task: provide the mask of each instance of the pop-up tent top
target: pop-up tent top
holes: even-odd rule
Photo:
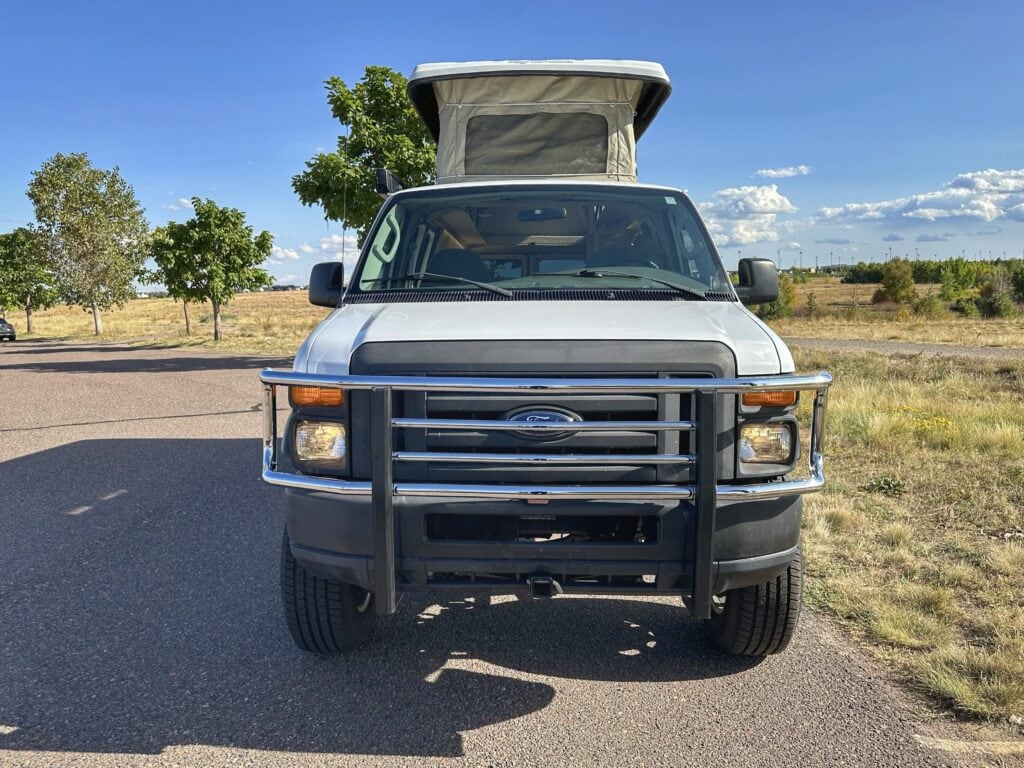
[[[494,178],[567,176],[589,179],[636,181],[636,139],[644,132],[668,97],[671,87],[662,65],[651,62],[616,60],[544,60],[540,61],[493,61],[421,64],[415,68],[408,83],[408,95],[437,142],[437,182],[447,182]]]

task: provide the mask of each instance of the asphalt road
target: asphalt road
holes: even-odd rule
[[[259,386],[255,375],[266,359],[216,356],[184,349],[130,349],[116,345],[21,343],[0,348],[0,766],[194,765],[793,766],[945,766],[953,753],[925,750],[919,739],[959,737],[903,694],[823,619],[807,614],[794,648],[760,663],[726,658],[708,648],[699,625],[687,617],[676,599],[499,599],[489,606],[452,593],[406,596],[397,615],[382,622],[372,647],[342,659],[321,660],[295,650],[279,615],[277,569],[283,517],[277,492],[258,481]]]

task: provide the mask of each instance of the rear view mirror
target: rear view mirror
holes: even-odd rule
[[[335,308],[339,305],[343,290],[344,282],[344,265],[340,262],[324,262],[315,265],[311,271],[308,290],[309,302],[314,305]]]
[[[743,304],[750,305],[768,303],[777,299],[779,294],[779,280],[777,268],[771,260],[767,259],[746,258],[739,260],[738,269],[739,284],[734,287],[738,296]]]

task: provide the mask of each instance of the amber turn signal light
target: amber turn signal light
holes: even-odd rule
[[[760,407],[786,407],[794,405],[797,400],[797,391],[793,390],[776,390],[772,391],[759,391],[744,393],[742,396],[742,402],[744,406]]]
[[[292,405],[298,407],[310,406],[319,407],[337,407],[344,404],[344,390],[326,387],[306,386],[291,386],[289,389]]]

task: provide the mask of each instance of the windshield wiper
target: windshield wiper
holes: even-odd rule
[[[606,276],[613,277],[625,277],[644,280],[657,284],[665,286],[685,295],[702,300],[708,300],[703,292],[675,282],[639,274],[628,272],[594,267],[567,273],[556,273],[577,277],[589,277],[598,278]]]
[[[503,296],[510,297],[514,295],[512,291],[493,284],[462,277],[429,272],[415,272],[391,278],[384,278],[371,281],[373,284],[398,282],[409,279],[414,279],[422,281],[427,280],[434,282],[444,280],[470,284],[480,288]]]

